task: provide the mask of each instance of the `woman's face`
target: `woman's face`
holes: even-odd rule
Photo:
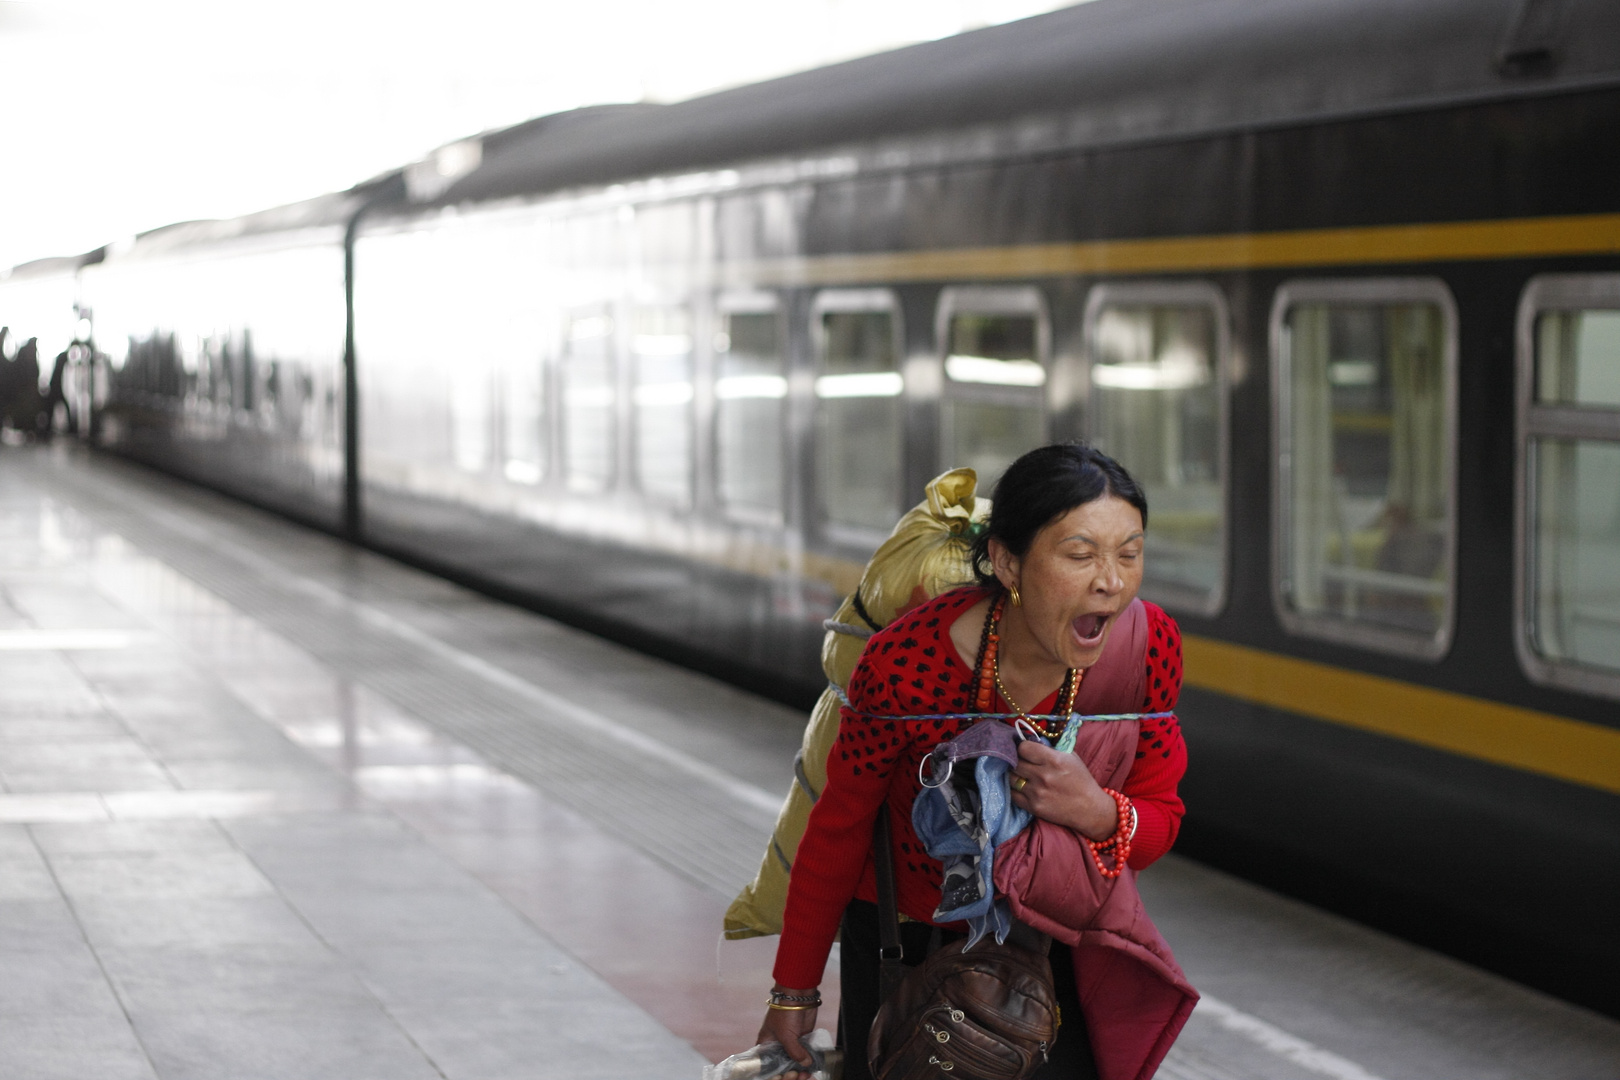
[[[1108,635],[1121,611],[1134,599],[1142,583],[1144,528],[1140,512],[1129,503],[1111,494],[1076,507],[1040,530],[1022,559],[995,540],[991,541],[992,561],[1003,585],[1017,585],[1023,605],[1006,610],[1008,618],[1021,616],[1036,645],[1049,653],[1049,659],[1071,668],[1089,668],[1100,658]]]

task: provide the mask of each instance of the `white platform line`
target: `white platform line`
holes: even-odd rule
[[[128,791],[0,794],[0,824],[48,824],[229,818],[335,808],[333,798],[294,793],[257,790],[134,790]]]
[[[21,824],[104,822],[111,820],[111,813],[97,792],[78,793],[21,793],[0,795],[0,823]]]
[[[1206,1015],[1228,1030],[1243,1036],[1272,1053],[1317,1074],[1337,1080],[1382,1080],[1357,1064],[1311,1043],[1213,997],[1204,994],[1196,1007],[1196,1013]]]
[[[109,629],[53,629],[27,628],[23,629],[0,630],[0,652],[13,651],[68,651],[121,649],[129,647],[133,636],[128,631]]]

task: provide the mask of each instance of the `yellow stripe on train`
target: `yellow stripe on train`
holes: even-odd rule
[[[1076,275],[1132,274],[1447,261],[1620,253],[1620,213],[1181,237],[805,257],[728,264],[724,271],[730,279],[761,285],[804,285],[1000,279]]]
[[[1398,738],[1462,755],[1620,794],[1620,731],[1563,717],[1289,657],[1200,636],[1184,636],[1185,684],[1272,708]]]

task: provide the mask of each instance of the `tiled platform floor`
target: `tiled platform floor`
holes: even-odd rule
[[[696,1077],[700,1064],[751,1042],[773,942],[717,943],[720,912],[753,867],[788,775],[802,717],[729,688],[492,602],[217,497],[101,457],[0,449],[0,972],[0,1077],[31,1078]],[[1620,1077],[1620,1025],[1170,857],[1142,879],[1154,914],[1206,998],[1160,1075],[1170,1080]]]

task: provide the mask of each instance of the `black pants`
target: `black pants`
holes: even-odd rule
[[[839,1045],[845,1049],[844,1080],[872,1080],[866,1061],[868,1033],[879,1006],[880,944],[877,905],[856,899],[847,908],[841,924],[841,1004],[838,1022]],[[1050,955],[1062,1024],[1048,1062],[1034,1074],[1033,1080],[1097,1080],[1097,1073],[1078,998],[1069,947],[1055,942]],[[900,926],[904,964],[915,967],[924,961],[934,936],[934,928],[922,923],[902,922]],[[947,935],[944,940],[952,940],[962,935]]]

